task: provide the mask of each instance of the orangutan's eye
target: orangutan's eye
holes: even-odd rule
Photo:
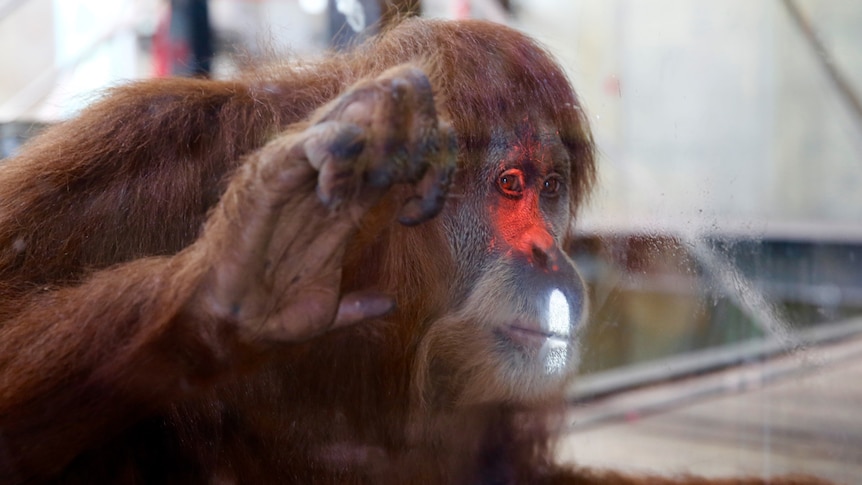
[[[524,188],[524,175],[522,171],[518,169],[509,169],[502,173],[497,180],[497,186],[503,195],[513,198],[519,198],[522,196]]]
[[[559,195],[559,192],[562,186],[562,180],[559,175],[552,175],[544,179],[541,192],[543,197],[555,197]]]

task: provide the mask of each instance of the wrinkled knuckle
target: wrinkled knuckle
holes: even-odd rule
[[[365,147],[365,130],[361,127],[353,123],[344,122],[339,124],[338,128],[331,137],[328,144],[328,151],[337,159],[355,159],[361,154]]]
[[[402,101],[407,95],[412,88],[411,83],[406,79],[402,77],[393,77],[389,82],[389,89],[393,98],[397,102]]]
[[[369,96],[373,96],[379,91],[380,83],[374,79],[366,79],[360,81],[349,88],[345,96],[345,100],[349,101],[366,98]]]
[[[366,138],[364,129],[353,123],[345,122],[336,122],[330,121],[315,126],[310,129],[303,145],[305,154],[312,166],[319,170],[323,165],[331,161],[355,159],[361,154],[365,147]]]
[[[424,70],[418,67],[408,65],[401,68],[399,74],[412,85],[414,89],[423,90],[431,90],[431,82]]]

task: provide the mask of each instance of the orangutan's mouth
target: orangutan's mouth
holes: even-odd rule
[[[550,340],[558,343],[567,343],[571,340],[569,336],[551,332],[541,328],[540,322],[533,322],[518,320],[509,324],[502,326],[499,330],[503,337],[520,347],[529,348],[540,347]]]

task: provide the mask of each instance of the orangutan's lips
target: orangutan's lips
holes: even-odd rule
[[[521,326],[515,325],[510,325],[510,329],[513,331],[523,333],[527,335],[532,335],[543,338],[564,340],[568,340],[568,336],[561,335],[532,328],[526,328]]]
[[[519,320],[507,325],[501,329],[504,335],[515,344],[526,347],[540,346],[548,341],[555,341],[565,343],[569,342],[569,336],[561,335],[543,330],[538,322],[527,322]]]

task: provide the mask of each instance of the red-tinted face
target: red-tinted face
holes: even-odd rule
[[[558,249],[559,239],[564,233],[569,221],[568,187],[564,183],[569,179],[567,154],[559,148],[561,144],[554,133],[540,134],[528,131],[512,141],[503,139],[498,148],[491,150],[491,156],[497,159],[496,170],[490,173],[494,178],[492,184],[497,191],[489,193],[487,204],[495,231],[491,241],[491,249],[502,251],[504,256],[522,258],[531,266],[551,271],[559,271]]]
[[[531,399],[552,391],[572,373],[577,363],[576,333],[585,311],[585,288],[571,261],[561,250],[564,238],[572,221],[571,202],[573,188],[568,186],[572,161],[555,131],[525,125],[512,132],[496,134],[482,157],[480,172],[466,172],[458,182],[458,201],[444,214],[457,261],[467,278],[456,285],[452,297],[460,301],[463,317],[461,324],[487,343],[486,367],[482,379],[495,374],[501,396],[471,396],[472,401],[484,399]]]

